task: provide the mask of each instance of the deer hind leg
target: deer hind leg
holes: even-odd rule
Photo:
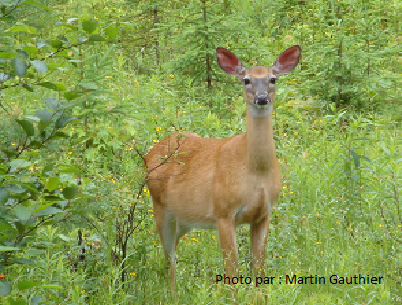
[[[166,260],[170,265],[170,273],[171,289],[174,297],[175,295],[175,277],[176,257],[175,250],[178,244],[181,237],[189,231],[190,231],[190,227],[184,225],[180,225],[174,214],[165,210],[162,206],[158,205],[154,205],[154,213],[158,229],[158,231],[164,251]]]
[[[267,241],[269,226],[269,215],[266,215],[260,222],[251,224],[251,245],[253,257],[253,268],[256,275],[264,276],[264,272],[266,253],[266,249]]]
[[[165,210],[164,206],[157,202],[153,198],[154,204],[154,215],[157,226],[158,233],[163,247],[166,260],[170,266],[171,284],[171,289],[174,296],[175,294],[175,266],[176,264],[175,259],[176,235],[176,223],[174,215]],[[168,274],[168,267],[166,270],[166,274]]]

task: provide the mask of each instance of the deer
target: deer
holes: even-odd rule
[[[164,251],[166,260],[170,263],[170,280],[172,292],[175,296],[175,277],[176,257],[175,250],[181,237],[194,228],[214,228],[218,230],[219,243],[226,267],[226,276],[231,278],[238,273],[238,251],[236,241],[236,225],[250,224],[252,263],[254,272],[264,272],[269,224],[273,206],[278,200],[282,186],[280,172],[273,135],[273,109],[275,98],[275,84],[280,75],[288,74],[296,67],[301,57],[301,46],[294,45],[281,53],[271,67],[257,66],[250,69],[245,68],[240,60],[230,51],[221,47],[216,48],[217,61],[221,69],[229,75],[238,77],[243,86],[244,99],[246,103],[246,132],[226,139],[205,138],[189,132],[177,133],[168,136],[149,149],[144,159],[148,170],[147,183],[153,203],[153,212],[158,232]]]

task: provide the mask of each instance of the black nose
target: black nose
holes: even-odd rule
[[[268,96],[266,95],[261,95],[259,96],[255,96],[254,98],[254,102],[258,105],[267,105],[268,103]]]

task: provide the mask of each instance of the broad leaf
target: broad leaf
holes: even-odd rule
[[[95,35],[91,35],[89,39],[89,41],[102,41],[106,40],[100,35],[96,34]]]
[[[18,289],[22,290],[27,289],[33,288],[34,287],[40,285],[40,282],[32,281],[19,281],[17,285]]]
[[[0,244],[0,252],[9,251],[19,251],[20,249],[21,248],[9,246],[1,246]],[[1,280],[0,282],[1,284]]]
[[[112,39],[116,38],[119,33],[119,28],[114,26],[110,26],[105,29],[105,32],[110,39]]]
[[[90,34],[94,32],[96,30],[97,26],[97,21],[93,21],[87,20],[82,22],[82,26],[83,30]]]
[[[21,126],[28,136],[34,136],[34,128],[32,123],[26,120],[22,120],[16,119],[16,122]]]
[[[7,281],[0,281],[0,295],[4,297],[10,294],[11,293],[11,289],[12,287],[11,282]]]
[[[46,183],[46,188],[50,191],[52,191],[58,188],[60,184],[60,178],[57,176],[53,177],[50,177],[48,180],[47,185]]]
[[[41,82],[43,83],[38,83],[38,85],[39,85],[46,88],[56,91],[60,91],[59,90],[56,84],[49,82]]]
[[[14,208],[14,212],[18,219],[22,221],[26,221],[26,220],[30,219],[30,218],[32,214],[31,210],[29,208],[22,205],[19,205]]]
[[[61,104],[59,100],[54,98],[45,98],[45,103],[49,109],[52,109],[50,110],[55,111],[59,109],[60,104]]]
[[[38,72],[42,74],[46,73],[48,69],[47,70],[47,66],[45,62],[38,60],[33,60],[35,61],[31,61],[31,63]]]
[[[77,193],[77,188],[75,187],[67,187],[63,189],[63,196],[67,199],[74,199]]]
[[[14,61],[14,66],[15,72],[18,76],[22,77],[25,76],[27,69],[27,64],[26,62],[21,60],[17,58],[15,58]]]
[[[11,161],[10,161],[9,165],[13,167],[20,168],[26,168],[31,166],[32,164],[32,163],[22,158],[18,158],[20,159],[15,159]]]
[[[40,211],[35,215],[40,216],[44,216],[55,215],[55,214],[64,212],[64,211],[55,207],[51,206],[50,206],[45,209],[41,211]]]
[[[49,110],[43,109],[36,111],[37,116],[42,120],[40,121],[46,122],[46,123],[50,121],[54,113],[54,112]]]
[[[37,29],[33,27],[29,26],[18,25],[11,27],[9,30],[9,32],[23,32],[35,35],[37,34]]]

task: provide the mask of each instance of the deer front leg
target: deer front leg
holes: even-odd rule
[[[236,232],[235,223],[233,219],[219,218],[218,221],[218,225],[220,246],[226,265],[226,276],[233,277],[237,274],[238,264],[238,254],[236,242]]]
[[[267,241],[269,226],[269,217],[267,214],[260,222],[251,224],[251,242],[253,258],[253,267],[255,275],[264,276],[264,272],[266,253],[266,249]]]

